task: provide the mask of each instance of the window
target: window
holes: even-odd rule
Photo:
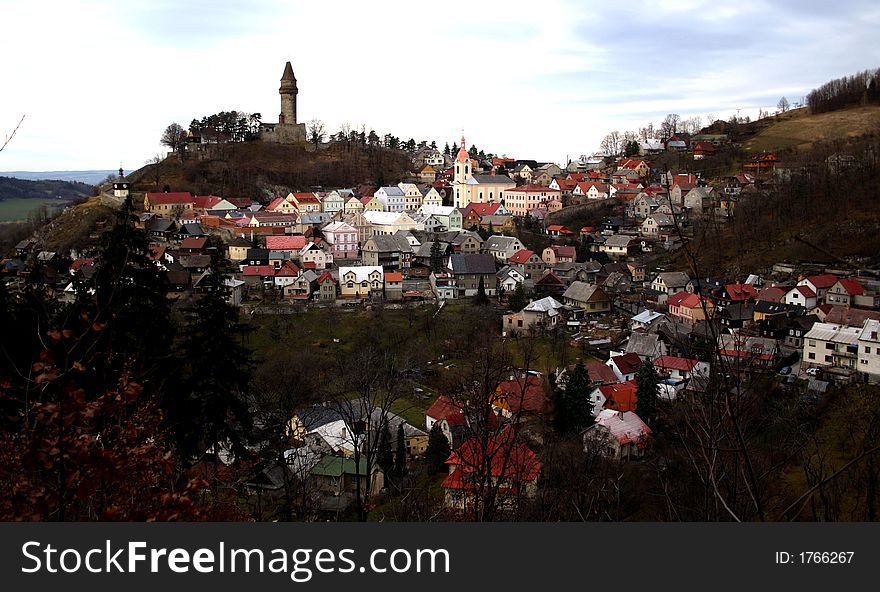
[[[815,359],[815,354],[814,352],[810,352],[808,355],[808,359],[813,360]]]
[[[825,349],[828,350],[834,350],[835,348],[835,344],[831,343],[826,343],[825,345]]]
[[[809,346],[812,347],[816,347],[816,341],[814,340],[809,340]]]
[[[825,362],[831,363],[833,360],[832,356],[828,355],[826,355],[825,358]]]
[[[871,347],[867,346],[865,348],[865,352],[866,354],[870,354],[871,352]]]

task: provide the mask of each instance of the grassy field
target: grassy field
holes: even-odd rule
[[[52,198],[39,199],[38,197],[31,199],[7,199],[0,202],[0,222],[14,222],[27,221],[30,213],[44,205],[48,208],[53,209],[58,209],[68,205],[68,202]]]
[[[870,105],[812,115],[806,107],[777,116],[771,124],[759,132],[743,145],[748,152],[773,151],[788,148],[793,148],[801,150],[810,148],[814,142],[858,136],[872,130],[880,129],[880,106]]]

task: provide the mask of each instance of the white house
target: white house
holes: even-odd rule
[[[384,212],[404,212],[406,208],[406,197],[404,191],[399,187],[393,185],[388,187],[381,187],[374,193],[374,197],[382,204]]]
[[[798,285],[787,292],[783,298],[785,304],[804,306],[808,311],[814,308],[818,305],[818,297],[815,291],[809,285]]]
[[[802,358],[804,364],[811,366],[819,366],[855,369],[860,345],[859,341],[864,328],[828,323],[815,323],[810,331],[805,334]],[[866,336],[870,337],[870,330]]]
[[[867,319],[864,324],[858,338],[858,371],[863,374],[868,381],[873,383],[880,382],[880,321],[872,319]]]

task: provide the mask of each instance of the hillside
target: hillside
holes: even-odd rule
[[[54,180],[42,180],[36,181],[0,176],[0,201],[8,199],[58,199],[68,201],[75,201],[93,195],[94,187],[85,183]]]
[[[791,148],[799,150],[810,149],[818,141],[829,142],[859,136],[867,132],[880,130],[880,104],[854,107],[823,113],[813,114],[806,108],[790,111],[784,114],[769,118],[769,125],[764,126],[754,136],[744,143],[744,147],[748,152],[775,151]]]
[[[356,186],[360,184],[395,183],[406,177],[411,167],[408,156],[403,151],[336,142],[326,145],[315,151],[311,145],[286,145],[258,142],[245,142],[202,146],[181,155],[173,154],[157,164],[150,164],[128,175],[136,191],[160,190],[167,186],[173,190],[189,191],[201,195],[212,194],[228,197],[248,197],[265,200],[284,191],[309,189],[315,186],[334,187]]]
[[[13,178],[37,181],[42,180],[54,180],[85,183],[91,185],[96,185],[106,180],[108,176],[118,174],[113,170],[78,170],[76,171],[8,171],[0,172],[0,175]]]

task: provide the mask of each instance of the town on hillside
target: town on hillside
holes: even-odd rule
[[[453,151],[425,145],[412,151],[410,175],[381,186],[302,188],[262,200],[236,195],[196,195],[182,187],[140,191],[122,172],[102,189],[104,201],[132,209],[130,220],[101,219],[88,230],[96,237],[126,223],[145,238],[147,267],[164,279],[171,310],[190,323],[185,310],[219,290],[230,317],[269,333],[264,349],[310,349],[318,359],[338,350],[350,366],[327,366],[316,380],[305,363],[291,384],[310,384],[310,394],[267,420],[258,400],[241,395],[256,430],[236,443],[230,434],[246,425],[241,410],[221,416],[222,428],[192,444],[195,453],[184,462],[186,477],[224,483],[226,494],[244,501],[258,519],[364,519],[376,515],[415,520],[832,519],[869,516],[877,500],[849,499],[841,489],[795,515],[787,505],[875,440],[853,436],[836,453],[821,444],[820,416],[837,412],[833,431],[871,430],[858,417],[863,404],[846,402],[880,381],[880,269],[841,258],[778,261],[752,268],[710,267],[694,250],[706,231],[722,233],[737,221],[739,204],[779,188],[797,174],[774,152],[751,153],[736,171],[706,165],[733,147],[728,134],[673,129],[663,137],[639,139],[561,164],[483,154],[467,148],[464,134]],[[58,306],[77,306],[94,293],[104,261],[102,248],[87,245],[69,252],[48,251],[38,236],[22,240],[2,262],[3,284],[13,297],[37,281]],[[282,81],[282,115],[278,124],[262,124],[255,142],[307,142],[308,130],[296,122],[295,79],[288,63]],[[843,158],[838,152],[821,164],[836,175],[865,168],[864,154]],[[383,339],[399,330],[411,340],[393,347]],[[364,342],[357,342],[345,324],[366,326]],[[444,336],[432,350],[431,331],[441,324]],[[877,471],[860,470],[859,477],[877,482]],[[392,347],[407,348],[407,366]],[[838,455],[824,465],[818,459],[823,453]],[[0,387],[13,392],[12,378]],[[275,425],[275,441],[264,434]]]

